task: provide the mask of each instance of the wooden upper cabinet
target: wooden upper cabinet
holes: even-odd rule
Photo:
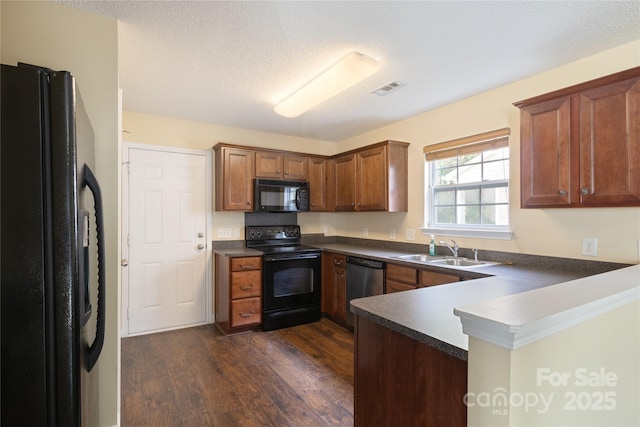
[[[640,162],[640,67],[625,71],[516,103],[521,110],[521,204],[522,208],[609,206],[640,206],[640,175],[638,166]]]
[[[569,119],[570,115],[570,98],[567,97],[524,108],[521,113],[521,207],[550,206],[562,206],[571,204],[571,148]]]
[[[408,208],[408,143],[392,141],[386,141],[350,152],[335,159],[335,211],[375,211],[406,212]]]
[[[215,197],[216,203],[216,210],[226,210],[249,211],[253,210],[253,183],[254,155],[253,151],[219,144],[214,147],[216,163],[216,193]]]
[[[255,177],[260,178],[296,180],[306,180],[306,169],[307,165],[305,156],[302,156],[269,151],[255,151]]]
[[[333,170],[334,176],[334,198],[335,196],[334,207],[335,211],[356,211],[356,192],[355,188],[356,172],[356,162],[355,153],[348,154],[336,157]]]
[[[307,179],[309,183],[310,199],[310,211],[330,211],[334,209],[329,202],[331,198],[330,172],[332,163],[330,159],[319,157],[307,157]]]
[[[580,183],[579,187],[580,203],[591,206],[622,205],[640,205],[640,77],[585,92],[580,95]]]

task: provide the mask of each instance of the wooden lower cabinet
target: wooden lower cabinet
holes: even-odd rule
[[[215,267],[216,275],[215,286],[216,316],[215,323],[222,332],[226,334],[256,329],[260,326],[262,318],[262,274],[261,267],[262,261],[261,257],[231,257],[215,254]]]
[[[467,391],[467,362],[396,332],[360,316],[355,316],[355,376],[354,380],[355,390],[354,415],[355,427],[396,426],[467,426],[467,411],[463,398]]]
[[[322,311],[330,318],[343,326],[347,326],[346,317],[346,256],[341,254],[326,252],[321,256],[323,257],[322,306]]]
[[[417,280],[418,270],[414,268],[388,263],[387,262],[386,269],[385,293],[389,293],[417,289]]]
[[[390,293],[402,291],[411,290],[422,287],[432,286],[457,282],[461,280],[459,276],[426,270],[422,270],[395,264],[387,263],[386,268],[386,293]]]
[[[419,275],[418,287],[432,286],[444,284],[457,282],[461,280],[459,276],[447,274],[426,270],[420,270]]]

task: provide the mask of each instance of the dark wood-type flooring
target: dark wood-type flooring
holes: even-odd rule
[[[267,332],[252,332],[228,336],[224,336],[212,325],[122,339],[122,426],[353,426],[353,334],[325,318],[319,322]]]

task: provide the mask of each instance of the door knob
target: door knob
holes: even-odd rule
[[[127,267],[128,265],[128,260],[126,259],[122,259],[121,262],[121,266],[123,267]]]
[[[201,243],[202,244],[198,244],[197,248],[200,250],[205,248],[205,245]]]
[[[199,239],[200,238],[204,237],[204,233],[203,232],[199,232],[198,235]]]

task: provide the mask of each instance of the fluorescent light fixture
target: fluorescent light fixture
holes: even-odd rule
[[[275,112],[286,117],[296,117],[308,110],[345,90],[375,73],[380,65],[377,60],[358,52],[354,51],[343,58],[275,106]]]

